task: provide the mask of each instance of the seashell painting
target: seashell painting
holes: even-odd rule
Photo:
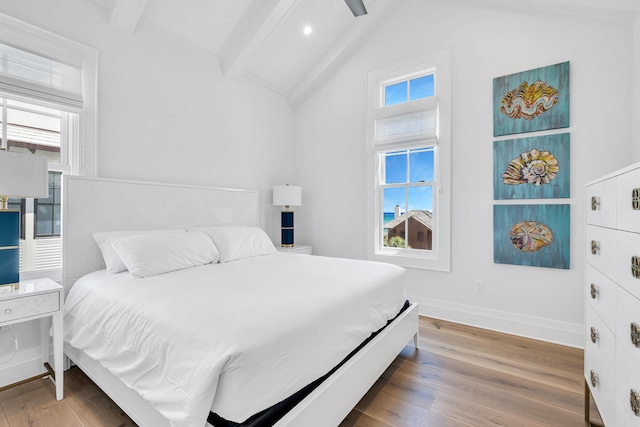
[[[571,142],[569,133],[555,134],[513,139],[498,140],[493,142],[493,180],[494,196],[495,200],[569,198],[570,192],[571,164],[570,160]]]
[[[499,136],[570,127],[570,62],[565,62],[493,78],[493,128],[494,136]]]
[[[493,208],[493,226],[494,262],[502,264],[569,269],[570,265],[571,231],[570,218],[571,208],[569,204],[495,204]]]
[[[554,107],[559,102],[559,92],[553,87],[541,81],[537,81],[530,85],[525,81],[516,88],[510,91],[502,98],[501,103],[500,111],[504,114],[514,119],[520,119],[531,120]]]
[[[545,224],[534,221],[526,221],[515,224],[511,229],[509,235],[511,242],[515,248],[523,252],[535,252],[548,245],[553,241],[553,234],[550,228],[545,225]]]
[[[520,154],[520,156],[510,161],[508,167],[502,175],[503,181],[506,185],[532,184],[538,186],[542,184],[549,184],[556,176],[560,169],[558,165],[558,160],[548,151],[542,151],[535,148],[531,150]]]

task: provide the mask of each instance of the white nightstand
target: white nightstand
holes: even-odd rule
[[[312,253],[312,246],[306,245],[296,245],[292,247],[288,247],[276,246],[276,248],[281,252],[286,253],[307,254],[311,255]]]
[[[41,319],[41,334],[42,362],[48,372],[25,380],[20,383],[44,377],[51,374],[55,374],[56,400],[63,400],[63,306],[64,302],[63,298],[64,290],[62,286],[50,279],[46,278],[27,281],[21,281],[19,289],[14,289],[10,286],[0,287],[0,327],[36,319]],[[54,364],[53,372],[51,372],[48,362],[49,354],[49,316],[52,320]]]

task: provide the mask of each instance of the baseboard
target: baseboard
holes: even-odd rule
[[[496,310],[433,299],[409,296],[410,301],[418,303],[420,308],[420,315],[510,334],[563,345],[576,348],[584,348],[584,325],[558,321]]]
[[[0,365],[0,388],[40,374],[46,372],[42,362],[42,357],[41,350],[39,347],[17,352],[11,361],[1,364]]]

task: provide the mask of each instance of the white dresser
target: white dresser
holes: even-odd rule
[[[591,393],[606,427],[640,427],[640,162],[587,184],[586,189],[585,241],[586,245],[585,282],[585,341],[584,366],[586,403]],[[585,418],[588,426],[589,408],[585,403]]]

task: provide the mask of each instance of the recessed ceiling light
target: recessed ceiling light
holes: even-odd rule
[[[308,25],[303,28],[303,33],[308,36],[309,35],[311,34],[313,30],[311,26]]]

